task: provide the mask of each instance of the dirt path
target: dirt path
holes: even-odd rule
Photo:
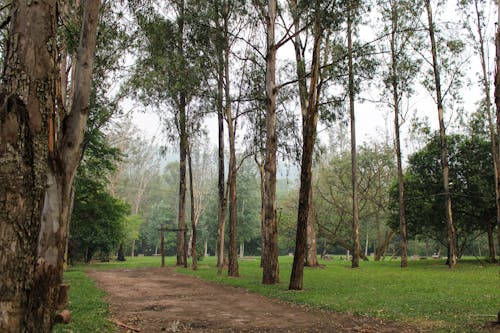
[[[133,270],[95,271],[88,273],[96,281],[98,286],[108,293],[107,299],[114,320],[148,333],[163,332],[337,332],[418,332],[418,330],[402,323],[382,321],[376,319],[313,309],[269,299],[237,288],[206,282],[197,278],[175,273],[170,269],[139,269]],[[117,328],[117,332],[134,332],[123,328]]]

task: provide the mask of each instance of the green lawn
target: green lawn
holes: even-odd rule
[[[408,269],[401,270],[397,261],[374,262],[362,262],[359,269],[350,269],[350,263],[338,260],[321,263],[327,266],[319,269],[306,269],[304,279],[304,291],[287,291],[292,258],[288,257],[280,257],[281,284],[273,286],[265,286],[261,284],[261,272],[258,259],[240,261],[240,278],[227,278],[225,274],[217,275],[215,267],[215,258],[207,258],[199,263],[199,270],[195,272],[179,267],[177,272],[195,275],[206,280],[241,287],[268,296],[292,302],[310,305],[342,312],[348,312],[381,318],[405,321],[421,326],[432,327],[433,331],[466,332],[477,332],[482,324],[495,320],[496,314],[500,308],[500,282],[498,266],[492,265],[485,267],[474,260],[461,261],[456,269],[451,271],[440,261],[430,260],[410,261]],[[112,262],[78,266],[71,269],[65,274],[65,278],[71,285],[70,306],[74,319],[73,328],[67,327],[75,332],[109,332],[102,322],[85,329],[78,324],[80,313],[87,323],[89,316],[82,313],[88,309],[105,317],[106,305],[101,301],[102,293],[97,290],[90,279],[82,272],[86,269],[97,269],[159,267],[159,257],[130,258],[124,263]],[[175,263],[175,258],[168,258],[167,265]]]

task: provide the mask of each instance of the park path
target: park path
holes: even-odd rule
[[[319,310],[266,298],[239,288],[207,282],[195,277],[175,273],[173,269],[149,268],[147,269],[92,271],[88,273],[96,282],[97,286],[108,293],[106,300],[110,303],[111,318],[120,333],[139,331],[148,333],[165,332],[278,332],[362,332],[366,333],[377,332],[419,332],[416,328],[397,322],[382,321],[377,319]]]

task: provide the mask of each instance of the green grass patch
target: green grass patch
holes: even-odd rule
[[[70,284],[69,302],[68,307],[71,312],[72,319],[71,323],[64,325],[57,325],[54,329],[54,333],[95,333],[93,332],[104,333],[113,332],[114,327],[106,319],[108,312],[108,305],[103,299],[105,293],[97,288],[93,280],[80,269],[71,268],[63,274],[65,282]]]
[[[177,268],[177,272],[196,276],[209,281],[240,287],[269,297],[320,308],[412,323],[417,326],[429,328],[434,332],[481,332],[481,326],[496,319],[496,314],[500,308],[500,283],[498,266],[492,265],[483,266],[476,260],[461,260],[455,270],[449,270],[442,260],[422,260],[409,262],[409,268],[403,270],[399,266],[399,261],[370,262],[362,262],[359,269],[350,269],[350,262],[342,261],[337,258],[333,261],[323,262],[324,268],[305,268],[304,291],[287,291],[292,261],[292,257],[280,257],[280,284],[271,286],[261,284],[262,272],[259,266],[259,259],[239,261],[241,278],[228,278],[226,272],[218,276],[214,256],[199,262],[199,269],[195,272],[189,269]],[[58,333],[112,332],[112,326],[106,321],[107,311],[107,304],[103,301],[104,293],[96,288],[94,283],[83,271],[88,270],[160,267],[161,257],[135,257],[123,262],[93,263],[89,265],[75,265],[65,273],[65,280],[71,285],[69,309],[72,311],[73,321],[70,325],[58,326],[54,332]],[[167,257],[166,264],[171,266],[175,264],[175,258]]]
[[[442,260],[430,260],[410,261],[408,269],[400,269],[398,261],[372,262],[362,262],[360,269],[350,269],[350,262],[337,260],[321,263],[327,266],[323,268],[306,268],[304,276],[304,291],[287,291],[292,261],[291,257],[280,257],[280,284],[272,286],[261,285],[262,275],[258,260],[240,262],[240,278],[228,278],[225,273],[217,276],[214,258],[209,258],[202,263],[199,270],[195,272],[178,268],[178,272],[199,276],[206,280],[240,287],[270,297],[301,304],[306,304],[320,308],[412,323],[416,325],[430,327],[435,331],[460,332],[473,332],[481,330],[481,326],[496,319],[496,314],[500,308],[499,269],[496,265],[483,266],[477,261],[471,260],[461,261],[456,269],[452,271],[447,268]]]

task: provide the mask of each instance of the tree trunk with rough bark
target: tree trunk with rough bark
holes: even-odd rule
[[[352,4],[350,0],[348,5],[347,22],[348,60],[349,82],[348,86],[349,94],[350,125],[351,129],[351,147],[352,179],[352,211],[353,215],[352,226],[352,239],[353,243],[352,260],[352,268],[356,268],[359,267],[359,260],[361,249],[360,241],[359,220],[358,186],[358,175],[357,171],[358,167],[357,158],[356,130],[355,121],[355,95],[353,59],[352,30]]]
[[[276,55],[275,32],[275,23],[277,15],[277,0],[269,0],[267,6],[266,17],[265,15],[267,36],[266,41],[266,149],[264,186],[265,194],[265,214],[264,227],[265,235],[264,244],[266,248],[263,252],[266,254],[263,264],[263,276],[262,280],[263,284],[275,284],[279,282],[278,243],[278,232],[276,214],[276,162],[277,144],[276,121]]]
[[[308,224],[312,210],[312,163],[314,146],[316,134],[316,129],[318,118],[318,103],[319,93],[317,87],[319,79],[320,55],[321,36],[320,15],[318,6],[316,6],[314,29],[313,59],[308,100],[308,105],[307,114],[303,131],[303,142],[300,185],[298,214],[295,251],[289,287],[290,290],[303,290],[303,271],[306,257]]]
[[[457,258],[455,230],[453,222],[452,206],[451,193],[450,195],[448,152],[447,148],[446,131],[444,121],[443,101],[441,89],[441,80],[437,56],[437,49],[435,37],[435,30],[430,0],[425,1],[429,26],[428,28],[431,46],[433,70],[436,95],[437,112],[438,112],[441,149],[441,161],[443,176],[443,188],[445,203],[445,214],[448,232],[448,248],[449,250],[448,265],[450,269],[454,268],[457,262]]]
[[[0,129],[0,152],[2,157],[0,177],[4,194],[0,196],[8,199],[3,204],[0,227],[1,241],[0,271],[7,273],[0,278],[2,294],[7,296],[0,301],[0,331],[5,332],[50,332],[58,304],[68,229],[72,183],[80,158],[84,131],[88,114],[88,104],[98,17],[99,1],[88,0],[84,8],[80,41],[75,66],[73,102],[70,112],[66,113],[57,100],[58,93],[56,85],[60,85],[56,52],[57,14],[55,1],[43,1],[32,3],[16,0],[12,5],[12,20],[3,80],[4,88],[9,94],[0,115],[2,125]],[[23,239],[18,239],[11,245],[13,232],[24,235]],[[17,167],[6,174],[16,163],[20,163]],[[23,202],[22,209],[17,209],[19,202]],[[23,228],[18,232],[14,231],[19,227]],[[13,207],[17,211],[9,212]],[[11,260],[17,261],[13,266]],[[16,253],[9,254],[12,249]]]
[[[181,92],[179,100],[179,115],[180,147],[179,178],[179,196],[178,219],[178,229],[184,230],[187,226],[186,221],[186,190],[187,192],[186,180],[187,148],[188,142],[186,126],[186,102],[184,94]],[[186,240],[183,232],[177,232],[177,244],[176,265],[181,266],[186,264],[185,260],[187,255],[185,252]]]
[[[500,188],[500,24],[497,24],[497,29],[495,37],[496,54],[495,65],[495,80],[494,78],[495,89],[494,94],[496,110],[496,114],[497,150],[498,148],[497,154],[498,158],[499,178],[497,184],[497,188]],[[499,223],[497,226],[497,242],[499,246],[499,252],[500,250],[500,194],[497,198],[497,222]],[[500,22],[500,0],[498,0],[497,5],[497,11],[498,15],[497,22]],[[500,259],[499,264],[500,266]]]
[[[298,86],[303,128],[305,128],[308,111],[308,99],[309,93],[307,87],[305,61],[303,55],[303,48],[300,36],[300,25],[301,23],[299,10],[297,4],[297,0],[292,0],[290,3],[294,21],[293,23],[295,36],[293,40],[295,53],[297,81]],[[312,185],[311,187],[310,192],[307,228],[307,238],[306,259],[305,266],[314,267],[319,265],[317,258],[316,235],[314,227],[313,199],[312,196]],[[305,141],[305,131],[303,131],[303,141]],[[317,56],[319,57],[319,52]]]

